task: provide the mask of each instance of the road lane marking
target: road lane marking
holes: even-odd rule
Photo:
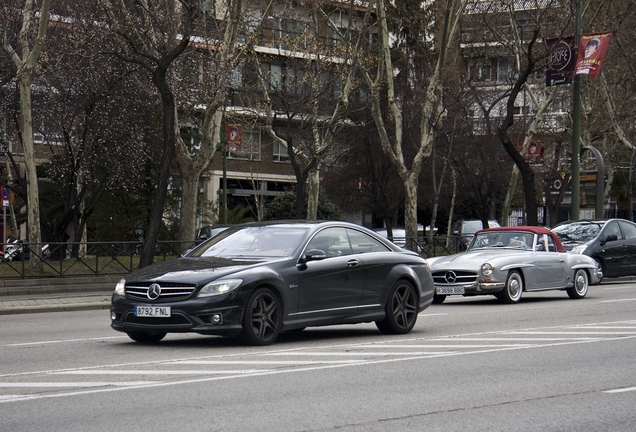
[[[627,392],[636,391],[636,387],[630,387],[628,388],[621,388],[617,389],[609,390],[604,391],[604,393],[610,393],[610,394]]]
[[[317,364],[307,367],[291,369],[280,369],[268,370],[252,374],[233,374],[173,381],[146,382],[138,385],[122,386],[80,390],[65,393],[20,395],[13,397],[0,398],[0,403],[46,399],[50,398],[67,397],[126,390],[181,385],[187,385],[233,379],[275,375],[324,370],[347,367],[352,367],[384,364],[444,357],[508,351],[533,348],[540,348],[599,342],[595,340],[588,340],[584,341],[567,341],[541,345],[534,345],[526,347],[511,347],[495,349],[488,349],[473,351],[461,351],[433,356],[412,356],[400,358],[381,359],[346,362],[331,362],[331,364]],[[636,336],[607,338],[600,341],[612,341],[636,338]]]
[[[364,352],[346,351],[342,352],[328,351],[320,352],[295,352],[272,354],[268,355],[287,356],[377,356],[383,356],[414,355],[437,355],[443,353],[438,351],[424,352],[405,351],[401,352],[379,352],[375,351],[371,352]],[[318,361],[315,363],[324,363]],[[444,352],[450,354],[452,352]]]
[[[247,374],[263,372],[265,370],[257,369],[246,369],[244,370],[122,370],[85,370],[67,371],[55,373],[61,375],[154,375],[208,375],[217,374],[240,373],[245,373]]]
[[[636,301],[636,298],[632,298],[628,299],[621,299],[607,300],[599,301],[602,303],[606,303],[623,302],[627,302]]]
[[[95,387],[126,386],[126,387],[153,384],[157,383],[159,382],[145,381],[136,381],[134,382],[36,382],[14,383],[0,383],[0,388],[59,388],[74,387],[78,388]]]
[[[187,365],[268,365],[272,366],[283,365],[314,365],[330,363],[333,364],[347,364],[358,363],[360,360],[348,360],[326,361],[286,361],[282,360],[270,361],[262,361],[254,360],[256,361],[233,360],[222,361],[212,360],[188,360],[184,361],[176,361],[172,364]]]
[[[116,339],[121,338],[125,338],[128,336],[112,336],[110,337],[88,338],[77,339],[73,339],[46,341],[42,341],[23,343],[19,343],[7,344],[4,346],[10,347],[14,347],[36,345],[51,344],[73,342],[79,342],[99,340]]]

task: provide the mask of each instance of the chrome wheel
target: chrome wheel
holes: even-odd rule
[[[509,273],[504,290],[500,293],[499,298],[502,301],[510,304],[518,302],[521,298],[524,286],[524,282],[522,277],[519,271],[514,270]]]
[[[567,293],[570,298],[576,299],[580,299],[585,297],[587,293],[589,286],[589,281],[588,276],[586,271],[582,269],[578,269],[575,273],[572,288],[567,289]]]

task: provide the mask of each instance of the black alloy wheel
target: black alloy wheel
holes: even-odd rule
[[[259,288],[253,292],[247,303],[243,318],[243,329],[240,336],[243,341],[248,344],[261,346],[270,344],[274,342],[281,330],[282,324],[282,310],[281,303],[275,293],[271,290],[267,288]]]
[[[376,325],[380,331],[386,334],[407,334],[415,325],[418,313],[418,298],[417,291],[411,283],[405,280],[400,280],[394,286],[389,294],[386,306],[386,317],[381,321],[376,321]]]

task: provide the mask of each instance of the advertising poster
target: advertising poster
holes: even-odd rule
[[[586,34],[581,36],[578,55],[574,74],[585,74],[591,77],[597,77],[600,72],[604,56],[611,37],[611,32],[604,32],[606,33]]]

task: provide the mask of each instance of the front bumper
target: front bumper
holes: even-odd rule
[[[212,303],[207,299],[190,299],[185,301],[160,303],[153,303],[134,300],[120,296],[113,296],[111,307],[111,327],[115,330],[123,332],[155,332],[178,333],[192,332],[201,334],[212,335],[234,336],[240,334],[242,327],[243,307],[238,303],[216,302]],[[135,306],[170,307],[170,317],[137,317],[134,312]],[[221,321],[216,322],[219,316]]]
[[[437,295],[482,295],[493,294],[502,291],[505,287],[505,282],[480,282],[479,281],[469,284],[436,284],[435,287]]]

